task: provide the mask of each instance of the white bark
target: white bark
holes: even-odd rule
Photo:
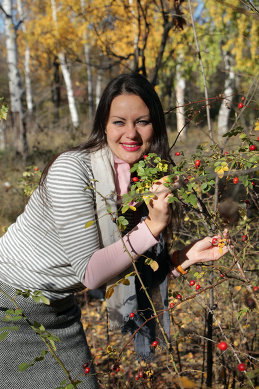
[[[25,43],[25,51],[24,66],[25,80],[25,84],[26,100],[28,112],[31,114],[33,112],[32,91],[31,85],[30,64],[30,50],[27,40]],[[17,7],[19,15],[20,15],[20,19],[24,19],[24,14],[21,0],[17,0]],[[26,34],[26,26],[24,22],[21,24],[24,34]]]
[[[89,40],[87,31],[86,29],[83,33],[83,38],[86,43],[84,45],[84,49],[86,64],[87,72],[87,76],[88,84],[87,82],[88,90],[88,94],[89,114],[91,120],[93,117],[94,108],[93,99],[93,87],[92,74],[90,62],[90,45],[88,44],[88,40]],[[81,6],[82,12],[84,15],[85,9],[85,0],[81,0]]]
[[[75,102],[74,94],[73,89],[72,82],[68,66],[66,62],[65,56],[63,52],[61,50],[58,54],[58,56],[61,68],[62,74],[64,79],[67,92],[70,113],[72,122],[74,127],[76,128],[79,126],[79,122],[77,110]],[[57,17],[56,4],[55,0],[51,0],[52,11],[52,15],[54,23],[57,29]]]
[[[12,12],[13,0],[2,0],[2,6],[5,12],[5,16],[4,20],[5,24],[6,46],[6,50],[8,69],[8,74],[10,97],[10,109],[13,123],[13,127],[15,131],[14,145],[16,152],[20,152],[25,158],[28,148],[26,134],[26,129],[25,118],[23,109],[22,98],[23,93],[21,80],[20,75],[18,69],[18,60],[17,39],[15,26],[13,22],[12,16]]]
[[[96,89],[96,108],[98,105],[101,97],[102,81],[102,70],[99,69],[97,74]]]
[[[137,71],[138,69],[139,58],[138,41],[139,41],[138,34],[138,29],[136,21],[136,16],[134,8],[134,0],[129,0],[129,6],[130,6],[132,10],[133,20],[132,26],[134,35],[133,45],[134,49],[134,56],[133,71]]]
[[[186,83],[181,70],[181,59],[178,65],[177,63],[176,70],[176,78],[175,86],[176,100],[176,104],[177,108],[176,109],[177,129],[177,133],[181,132],[180,137],[180,138],[184,139],[186,135],[186,128],[184,128],[185,124],[185,113],[184,109],[185,91]]]
[[[5,120],[1,119],[3,120],[0,119],[0,151],[4,151],[6,148],[6,135],[5,131],[6,127],[6,123]]]
[[[228,123],[230,114],[232,99],[233,101],[234,90],[233,90],[235,78],[235,74],[233,70],[233,59],[229,53],[222,51],[223,58],[225,66],[225,72],[227,76],[225,80],[224,87],[224,94],[225,98],[222,102],[220,108],[218,118],[218,141],[220,142],[222,141],[222,137],[228,130]]]

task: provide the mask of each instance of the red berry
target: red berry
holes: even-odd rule
[[[226,155],[229,154],[228,150],[227,152],[226,150],[224,154]]]
[[[131,317],[129,318],[133,318],[135,315],[132,311],[129,316]]]
[[[220,277],[223,278],[224,278],[224,274],[220,274]]]
[[[240,363],[239,365],[238,363],[238,369],[241,373],[242,372],[246,370],[246,365],[244,363]]]
[[[225,351],[228,347],[227,343],[223,341],[221,341],[221,342],[217,344],[217,346],[221,351]]]
[[[239,103],[238,106],[239,109],[241,109],[245,106],[244,105],[243,103]]]
[[[149,155],[144,155],[143,157],[145,160],[148,156]]]
[[[138,381],[140,377],[139,376],[137,373],[135,377],[136,381]]]
[[[245,97],[243,95],[241,98],[241,101],[244,101],[245,99]]]
[[[200,289],[200,285],[198,283],[196,286],[196,290],[199,290]]]
[[[243,235],[242,238],[242,240],[243,242],[247,240],[247,235]]]
[[[199,161],[201,160],[196,160],[195,163],[195,167],[198,168],[199,167],[201,162]]]
[[[159,344],[158,343],[155,339],[155,341],[153,341],[152,346],[155,347]]]
[[[246,204],[250,205],[250,201],[246,199],[245,202]]]
[[[255,186],[255,184],[252,180],[251,184],[254,186]]]
[[[133,182],[138,182],[139,181],[138,177],[134,177],[132,178]]]
[[[90,371],[90,367],[86,367],[85,370],[85,374],[88,374]]]
[[[143,378],[143,372],[141,370],[139,373],[139,378]]]
[[[182,298],[181,294],[177,294],[176,298],[180,300]]]
[[[257,292],[259,288],[258,286],[254,286],[253,289],[256,293]]]
[[[259,141],[259,135],[257,138],[257,141]]]
[[[192,279],[189,283],[190,287],[191,286],[195,285],[195,281],[193,280]]]
[[[36,166],[34,170],[37,171],[38,171],[38,168]]]
[[[170,308],[173,308],[174,307],[174,303],[172,301],[170,304]]]
[[[254,145],[250,145],[249,150],[251,151],[255,151],[256,150],[256,146]]]
[[[236,184],[239,182],[239,178],[237,177],[236,176],[233,180],[233,183]]]
[[[116,369],[117,373],[118,372],[120,371],[120,367],[118,366]]]
[[[213,238],[212,240],[212,244],[213,246],[217,246],[218,244],[218,239],[217,238]]]
[[[176,156],[180,156],[180,152],[176,152],[175,154]]]

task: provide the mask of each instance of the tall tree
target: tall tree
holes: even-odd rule
[[[32,90],[31,85],[31,81],[30,60],[30,50],[26,36],[26,31],[25,16],[24,14],[22,0],[17,0],[17,7],[20,19],[21,19],[22,23],[21,22],[21,27],[25,37],[25,45],[24,64],[25,86],[26,97],[27,109],[30,115],[31,113],[32,115],[33,109]]]
[[[61,68],[65,83],[66,87],[69,106],[69,108],[73,125],[76,129],[79,125],[79,121],[78,114],[75,101],[73,89],[72,82],[68,66],[66,61],[64,52],[59,50],[58,55],[58,56]],[[55,0],[51,0],[52,13],[53,19],[57,33],[58,33],[58,26],[57,15],[56,2]]]
[[[2,0],[2,9],[4,13],[4,17],[6,41],[9,86],[10,96],[10,111],[14,133],[14,147],[16,152],[21,154],[25,159],[28,151],[25,115],[22,100],[23,92],[21,79],[18,67],[18,59],[17,36],[17,30],[19,23],[16,24],[13,18],[13,0]]]

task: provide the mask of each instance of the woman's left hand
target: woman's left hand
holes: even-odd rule
[[[223,238],[218,235],[211,237],[206,237],[191,244],[182,250],[181,249],[181,254],[185,259],[188,263],[189,267],[190,266],[196,263],[201,262],[215,261],[222,257],[222,256],[228,252],[228,249],[226,243],[229,242],[228,235],[228,231],[224,230],[223,234]],[[219,242],[220,246],[217,246]],[[221,251],[220,249],[221,246]]]

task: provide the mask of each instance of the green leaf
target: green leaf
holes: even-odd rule
[[[90,220],[92,221],[88,221],[85,225],[85,229],[86,229],[93,225],[95,222],[94,220]]]
[[[37,296],[32,296],[32,298],[36,303],[40,303],[41,301],[41,297]]]
[[[128,208],[129,210],[129,205],[124,205],[121,210],[121,211],[123,215],[126,211],[127,213]]]
[[[50,305],[50,301],[47,297],[43,296],[41,296],[41,300],[44,304],[49,305]]]
[[[3,331],[5,332],[0,333],[0,341],[2,341],[8,336],[8,332],[6,331],[7,332]]]
[[[18,368],[20,372],[23,372],[31,366],[32,365],[27,363],[23,363],[19,365]]]

